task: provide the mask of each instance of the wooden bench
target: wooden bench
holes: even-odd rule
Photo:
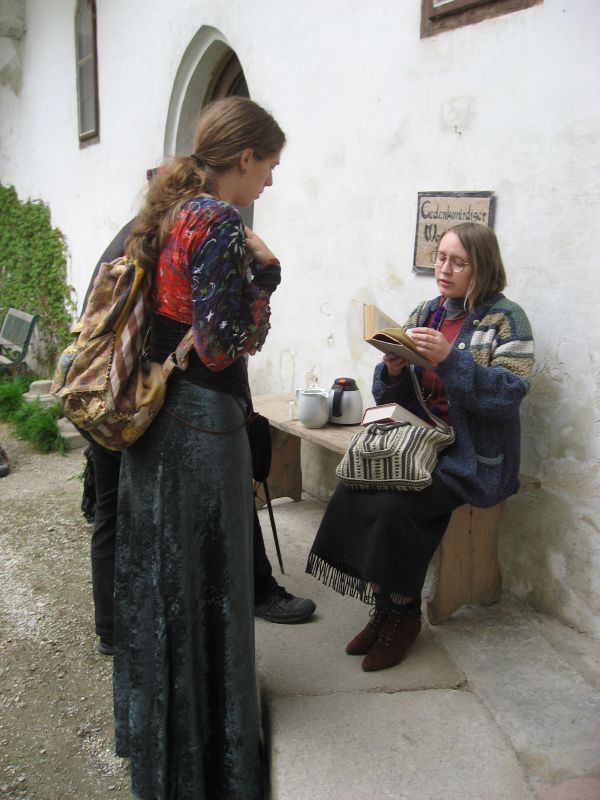
[[[428,622],[439,625],[456,610],[467,603],[492,604],[501,598],[502,578],[497,556],[498,526],[504,506],[504,502],[493,507],[484,509],[465,504],[454,511],[445,534],[433,560],[433,579],[427,605]],[[294,397],[286,395],[264,395],[253,398],[254,408],[269,419],[273,446],[273,459],[269,480],[271,498],[288,497],[296,501],[301,500],[302,480],[300,453],[301,440],[305,440],[335,453],[343,454],[352,435],[359,430],[360,426],[329,425],[318,429],[306,429],[299,421],[289,419],[289,403]],[[541,487],[538,480],[520,475],[520,491],[528,491]]]
[[[38,316],[34,316],[9,306],[0,331],[0,375],[4,372],[13,375],[27,370],[26,358],[30,343]]]

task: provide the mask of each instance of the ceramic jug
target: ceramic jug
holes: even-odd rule
[[[303,425],[308,428],[320,428],[327,424],[329,417],[329,392],[317,387],[316,388],[296,389],[296,395],[298,407],[298,418]]]

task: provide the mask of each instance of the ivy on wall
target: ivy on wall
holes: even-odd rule
[[[37,356],[41,366],[48,374],[52,372],[59,353],[69,341],[69,330],[76,308],[73,298],[73,289],[67,282],[66,244],[62,233],[51,225],[49,208],[41,201],[19,201],[14,187],[0,185],[0,325],[9,306],[33,314],[39,314],[38,327],[41,349]]]

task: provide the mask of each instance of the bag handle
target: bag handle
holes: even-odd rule
[[[179,343],[175,351],[169,354],[162,365],[162,372],[163,380],[166,382],[174,370],[178,369],[183,371],[187,369],[188,365],[188,356],[194,345],[193,330],[191,326]]]
[[[410,376],[415,394],[420,405],[427,415],[434,423],[436,427],[440,427],[446,430],[449,426],[445,422],[431,412],[426,403],[423,396],[420,384],[415,371],[415,367],[414,363],[409,365]]]

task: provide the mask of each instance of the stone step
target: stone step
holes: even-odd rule
[[[33,381],[30,385],[28,394],[29,393],[33,395],[42,395],[49,394],[51,386],[52,381],[48,379]]]
[[[526,777],[513,750],[476,695],[466,690],[430,689],[420,691],[331,693],[318,696],[292,695],[272,699],[270,706],[270,727],[272,744],[272,795],[275,800],[362,800],[370,797],[403,800],[533,800]]]
[[[75,426],[66,418],[63,418],[58,421],[58,426],[59,432],[63,439],[65,439],[67,449],[72,450],[78,448],[83,448],[87,446],[88,442],[79,432]]]
[[[60,406],[61,402],[56,396],[50,394],[51,380],[37,380],[39,381],[34,381],[30,384],[29,391],[23,394],[23,399],[27,402],[33,402],[38,399],[43,406],[55,404]]]

